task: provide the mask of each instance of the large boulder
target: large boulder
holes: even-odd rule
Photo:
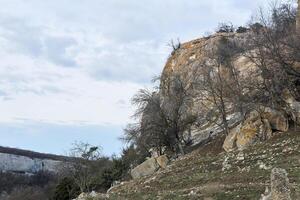
[[[231,129],[228,136],[225,139],[223,146],[224,150],[228,152],[236,148],[242,150],[256,142],[266,140],[272,137],[274,132],[278,131],[285,132],[289,130],[289,124],[288,120],[282,112],[266,107],[260,107],[259,109],[254,111],[250,112],[245,120],[237,126]]]
[[[140,177],[148,176],[154,174],[159,168],[164,169],[166,168],[169,161],[167,157],[168,156],[163,155],[156,158],[151,158],[147,160],[133,169],[131,171],[131,175],[133,179],[142,178]]]
[[[147,160],[133,169],[131,171],[131,175],[133,179],[136,179],[141,177],[150,175],[157,171],[159,169],[159,165],[156,160],[156,158],[151,158]]]
[[[272,133],[271,127],[268,121],[269,120],[263,120],[258,117],[254,117],[256,118],[251,118],[245,121],[241,127],[240,130],[237,134],[236,139],[236,145],[239,150],[240,150],[244,149],[250,145],[254,144],[257,140],[264,139],[270,136]]]
[[[252,111],[244,121],[237,126],[230,130],[229,134],[225,139],[223,146],[224,150],[228,152],[236,148],[240,150],[242,150],[256,142],[260,140],[264,140],[269,139],[272,135],[272,127],[268,119],[262,118],[262,115],[257,111]]]
[[[284,132],[288,131],[289,127],[288,119],[285,116],[285,115],[280,112],[270,108],[264,108],[264,111],[262,115],[263,118],[268,120],[271,126],[272,130],[276,131],[280,131]]]

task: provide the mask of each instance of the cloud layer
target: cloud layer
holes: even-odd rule
[[[252,12],[260,5],[266,4],[266,0],[200,0],[108,0],[42,0],[1,0],[0,17],[0,123],[7,124],[21,124],[29,127],[31,123],[50,124],[57,126],[100,126],[123,127],[130,119],[133,109],[130,104],[130,98],[140,87],[149,86],[152,76],[159,75],[170,51],[166,44],[171,39],[180,38],[182,42],[199,37],[209,31],[213,31],[219,22],[232,22],[236,25],[246,24]]]

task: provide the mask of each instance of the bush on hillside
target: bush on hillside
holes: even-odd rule
[[[236,31],[238,33],[244,33],[248,31],[249,29],[245,27],[241,26],[239,26]]]
[[[80,189],[79,188],[75,183],[74,179],[67,177],[61,180],[56,187],[54,193],[53,200],[68,200],[76,198],[80,193]]]
[[[216,32],[219,33],[230,33],[234,32],[234,28],[232,24],[230,23],[220,23],[218,27]]]

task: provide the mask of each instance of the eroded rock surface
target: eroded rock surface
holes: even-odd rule
[[[236,148],[242,150],[258,141],[263,141],[271,138],[275,132],[279,131],[281,132],[285,132],[289,129],[288,119],[281,112],[274,110],[270,108],[266,108],[262,107],[260,111],[254,111],[250,113],[244,121],[237,126],[231,129],[229,134],[226,138],[223,145],[224,150],[228,152]]]
[[[287,173],[285,169],[275,168],[274,168],[271,173],[271,190],[269,194],[263,194],[261,200],[291,200],[290,189],[289,184],[289,180],[287,176]],[[266,193],[268,193],[268,189],[267,188]]]

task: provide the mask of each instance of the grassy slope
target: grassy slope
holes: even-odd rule
[[[174,200],[179,199],[204,199],[208,200],[213,199],[225,200],[244,199],[259,199],[261,194],[264,192],[266,186],[270,185],[270,172],[273,167],[280,167],[288,170],[293,199],[300,199],[300,131],[289,131],[291,132],[279,134],[271,140],[254,146],[241,153],[235,152],[227,154],[220,149],[222,138],[216,141],[196,150],[184,157],[172,163],[166,170],[158,172],[152,176],[129,182],[113,189],[110,195],[110,199],[127,199],[131,200],[152,199],[154,200],[161,199],[165,200],[170,199]],[[228,161],[226,165],[231,167],[222,171],[224,161],[227,156]]]

